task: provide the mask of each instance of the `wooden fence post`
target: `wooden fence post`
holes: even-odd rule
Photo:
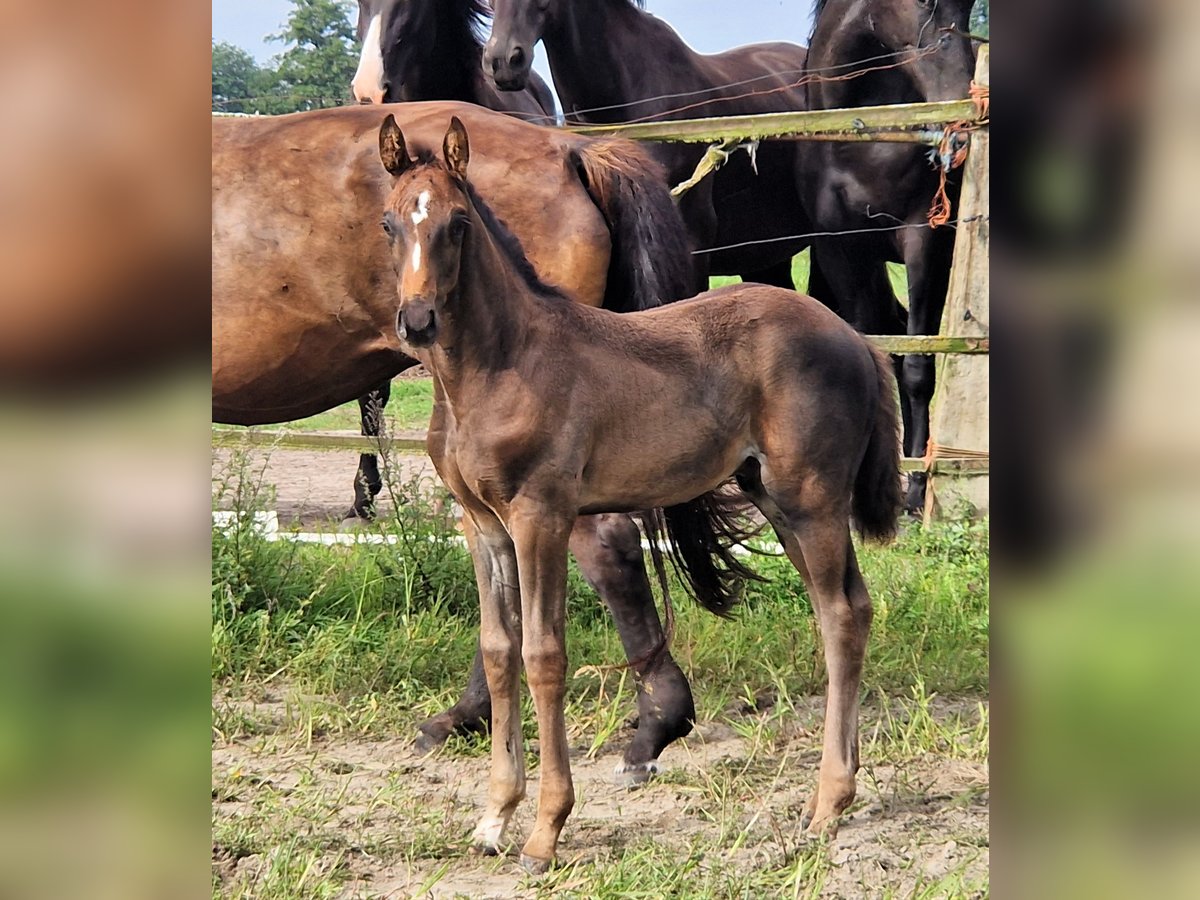
[[[990,330],[989,283],[989,130],[987,125],[972,133],[960,199],[954,254],[941,335],[987,338]],[[989,356],[950,354],[940,356],[937,365],[937,386],[930,413],[931,441],[934,452],[949,456],[984,454],[989,453]],[[965,503],[979,513],[988,512],[989,477],[986,471],[949,474],[930,474],[926,496],[925,521],[954,510]],[[989,49],[986,43],[979,50],[975,80],[978,85],[990,85]]]

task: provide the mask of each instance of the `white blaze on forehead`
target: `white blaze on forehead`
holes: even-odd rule
[[[414,225],[418,225],[428,218],[431,196],[429,191],[422,191],[418,197],[417,209],[411,215]]]
[[[381,44],[381,15],[377,14],[371,20],[364,40],[359,63],[352,82],[352,90],[357,101],[369,100],[374,103],[382,103],[384,96],[383,78],[384,74]]]
[[[410,214],[414,226],[418,226],[428,218],[431,193],[427,190],[422,192],[418,195],[417,209]],[[414,272],[418,271],[420,267],[421,252],[419,235],[416,235],[412,256],[412,267]]]

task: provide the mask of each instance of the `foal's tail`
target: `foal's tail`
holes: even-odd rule
[[[877,402],[873,425],[864,456],[855,479],[852,498],[852,511],[857,530],[863,538],[884,542],[891,539],[896,533],[902,498],[900,471],[900,438],[892,359],[872,346],[870,350],[877,376]]]
[[[573,149],[580,176],[589,194],[606,219],[612,239],[612,252],[603,307],[618,312],[634,311],[689,297],[696,293],[695,272],[685,225],[670,195],[662,168],[641,148],[632,142],[613,139],[593,139]]]
[[[716,490],[685,503],[644,514],[643,518],[651,544],[653,561],[661,583],[665,584],[661,554],[657,552],[657,542],[665,535],[672,564],[698,602],[708,610],[722,617],[730,616],[740,597],[740,586],[744,580],[764,580],[735,557],[733,548],[759,532],[760,528],[745,525],[742,515],[750,504],[740,496]]]

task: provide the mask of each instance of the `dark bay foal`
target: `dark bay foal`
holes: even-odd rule
[[[501,852],[509,819],[526,791],[518,680],[523,662],[539,722],[541,783],[536,821],[521,854],[525,868],[540,873],[552,862],[561,829],[574,804],[563,705],[567,669],[564,616],[568,545],[579,515],[663,508],[668,538],[698,601],[715,612],[727,613],[736,601],[732,549],[721,544],[709,493],[732,477],[768,520],[807,586],[823,636],[829,680],[823,749],[818,782],[801,820],[811,833],[835,834],[840,814],[853,799],[858,758],[858,694],[872,607],[851,540],[850,516],[865,537],[887,539],[896,527],[900,500],[898,419],[890,361],[819,302],[779,287],[737,285],[651,311],[621,315],[571,302],[538,279],[519,245],[467,182],[468,137],[457,117],[443,138],[442,161],[410,157],[401,130],[389,116],[379,134],[385,170],[397,177],[382,216],[398,278],[396,331],[435,378],[435,406],[426,443],[437,470],[464,509],[464,527],[475,565],[481,604],[481,643],[492,706],[492,767],[485,810],[473,837],[483,852]]]

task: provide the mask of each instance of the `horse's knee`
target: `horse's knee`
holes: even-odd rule
[[[527,635],[522,648],[522,657],[530,690],[535,691],[550,689],[561,696],[565,689],[566,667],[566,657],[564,648],[555,638],[540,639]]]

